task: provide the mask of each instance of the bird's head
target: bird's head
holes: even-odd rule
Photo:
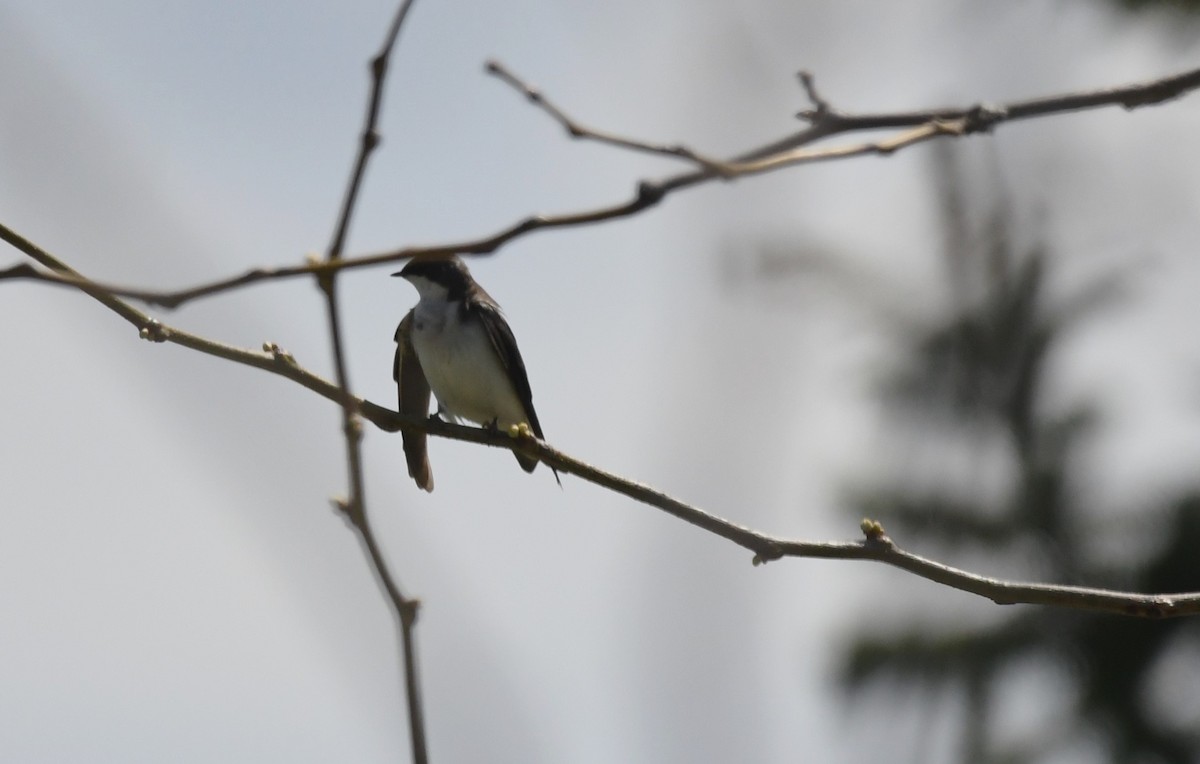
[[[402,270],[393,274],[404,278],[414,285],[423,299],[427,297],[454,300],[460,299],[467,294],[474,282],[466,266],[457,256],[446,258],[414,258],[407,263]]]

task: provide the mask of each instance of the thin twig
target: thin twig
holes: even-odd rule
[[[542,91],[530,85],[513,73],[499,61],[491,60],[485,64],[485,70],[521,93],[533,104],[559,123],[571,138],[588,140],[628,150],[681,159],[721,175],[725,163],[720,160],[705,156],[683,145],[652,144],[594,128],[587,127],[571,117],[546,97]]]
[[[341,324],[337,286],[337,269],[320,272],[316,279],[325,299],[346,450],[349,496],[336,504],[354,526],[387,600],[391,605],[398,621],[412,756],[414,764],[426,764],[428,758],[421,696],[415,652],[415,625],[419,610],[419,602],[403,593],[380,550],[374,535],[367,509],[361,451],[362,427],[358,400],[352,393],[345,356],[345,343]],[[380,51],[371,59],[371,90],[357,154],[326,258],[326,263],[337,263],[341,258],[368,162],[379,144],[378,121],[390,57],[413,0],[402,0],[391,23]]]
[[[0,272],[0,278],[29,278],[84,288],[99,288],[110,294],[129,297],[170,309],[188,302],[259,283],[309,275],[325,276],[330,273],[392,263],[418,256],[445,256],[453,253],[489,255],[516,238],[541,230],[572,227],[626,218],[655,206],[670,194],[711,180],[759,174],[798,164],[874,154],[887,156],[898,150],[934,138],[987,132],[1002,123],[1112,105],[1132,109],[1178,98],[1200,87],[1200,68],[1155,80],[1125,86],[993,105],[980,103],[970,107],[876,114],[849,114],[834,109],[817,91],[811,75],[802,72],[799,78],[813,107],[798,114],[811,124],[806,128],[740,154],[727,161],[717,160],[682,146],[646,143],[587,128],[545,99],[545,95],[493,61],[488,69],[524,94],[536,93],[535,103],[571,132],[623,148],[693,161],[699,168],[654,181],[639,181],[633,196],[626,201],[573,213],[530,216],[482,238],[424,246],[414,246],[332,262],[312,260],[302,265],[255,268],[239,275],[173,291],[142,289],[85,280],[78,276],[10,268]],[[923,127],[922,131],[904,132],[882,141],[804,152],[800,149],[826,137],[852,132]]]

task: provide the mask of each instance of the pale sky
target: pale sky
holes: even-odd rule
[[[7,761],[401,761],[408,752],[392,622],[353,535],[328,505],[346,486],[336,407],[289,382],[170,346],[142,343],[126,323],[81,294],[22,282],[0,285],[7,365],[0,411],[0,759]],[[435,439],[429,448],[438,490],[427,496],[407,479],[398,437],[369,430],[365,442],[370,513],[402,585],[425,602],[418,637],[431,752],[435,761],[594,762],[877,761],[879,746],[915,752],[917,710],[867,703],[850,712],[830,683],[839,642],[859,625],[920,600],[952,614],[989,614],[995,606],[871,564],[787,560],[754,569],[748,553],[656,511],[567,476],[560,491],[546,469],[527,477],[504,452]],[[858,525],[837,503],[841,487],[897,466],[871,386],[896,358],[877,316],[820,281],[764,285],[728,282],[728,267],[777,242],[832,253],[914,321],[936,319],[944,292],[925,147],[890,158],[836,163],[688,191],[637,218],[587,229],[535,233],[470,266],[504,308],[520,341],[547,439],[563,450],[768,533],[817,539],[854,538]],[[569,141],[552,122],[482,70],[496,56],[586,123],[648,139],[731,153],[790,132],[804,102],[793,73],[809,68],[828,99],[848,111],[889,110],[1023,98],[1152,78],[1196,66],[1199,50],[1170,36],[1174,19],[1110,17],[1098,3],[917,3],[469,2],[417,0],[394,61],[381,133],[349,244],[352,254],[488,234],[531,213],[578,210],[627,198],[638,179],[669,173],[677,164]],[[138,286],[174,287],[302,257],[326,247],[356,143],[367,89],[366,62],[381,42],[393,3],[8,0],[0,9],[0,219],[88,275]],[[1139,268],[1133,305],[1073,337],[1054,380],[1061,399],[1098,398],[1111,414],[1085,473],[1101,512],[1118,513],[1125,499],[1189,479],[1199,448],[1195,334],[1163,329],[1196,318],[1199,95],[1132,114],[1117,109],[1011,126],[961,144],[981,190],[1007,183],[1020,215],[1064,253],[1057,290],[1119,265]],[[323,307],[312,283],[291,280],[156,314],[167,323],[242,347],[276,341],[314,372],[331,375]],[[341,279],[353,385],[359,394],[391,406],[391,332],[416,295],[384,267]]]

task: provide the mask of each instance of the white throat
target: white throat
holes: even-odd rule
[[[503,429],[528,421],[523,405],[483,325],[475,317],[465,320],[461,302],[447,300],[447,289],[422,278],[413,278],[412,282],[421,296],[414,312],[413,345],[431,389],[440,404],[450,415],[480,424],[495,422]]]

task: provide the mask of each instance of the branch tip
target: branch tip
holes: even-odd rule
[[[275,343],[271,342],[264,342],[262,346],[263,352],[270,354],[274,360],[278,363],[293,367],[297,367],[298,365],[293,355],[283,349]]]
[[[1004,105],[981,103],[970,109],[964,116],[962,122],[962,133],[966,134],[981,133],[990,133],[993,127],[1009,118],[1009,111]]]
[[[810,102],[816,108],[810,112],[801,112],[802,115],[806,114],[810,114],[813,116],[804,118],[814,120],[830,112],[831,110],[829,104],[819,93],[816,87],[814,74],[806,70],[801,70],[796,74],[804,91]]]
[[[404,599],[404,601],[399,607],[402,626],[406,629],[410,629],[415,625],[418,618],[421,605],[421,600],[414,598]]]
[[[752,558],[752,565],[757,567],[782,558],[784,556],[783,550],[778,544],[770,543],[757,551]]]
[[[371,59],[369,63],[369,67],[372,77],[376,80],[382,80],[386,75],[388,64],[388,53],[391,51],[386,51],[378,54]]]
[[[139,337],[144,340],[157,343],[161,343],[167,341],[170,332],[156,319],[149,319],[139,330]]]
[[[648,181],[640,181],[637,187],[636,196],[636,204],[642,207],[652,206],[660,202],[666,193],[665,187],[661,184]]]
[[[875,542],[886,540],[887,536],[881,523],[875,520],[868,518],[864,518],[860,523],[860,528],[865,537],[868,541]]]

